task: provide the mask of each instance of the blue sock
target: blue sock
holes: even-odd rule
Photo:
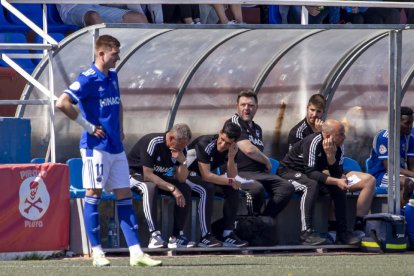
[[[92,247],[96,246],[101,244],[100,237],[100,228],[99,219],[98,206],[100,201],[100,197],[85,196],[84,215],[84,222],[87,234],[90,241]]]
[[[138,225],[136,221],[136,217],[132,205],[132,198],[124,198],[126,199],[117,200],[116,202],[118,214],[119,223],[124,235],[126,242],[129,247],[134,245],[139,244],[138,231]]]

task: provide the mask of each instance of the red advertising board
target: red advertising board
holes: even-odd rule
[[[67,249],[69,244],[69,226],[70,212],[69,179],[69,170],[66,164],[45,163],[43,164],[24,164],[0,165],[0,252],[52,251]]]

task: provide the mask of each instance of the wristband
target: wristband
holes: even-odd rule
[[[93,134],[93,133],[95,130],[95,126],[89,122],[83,117],[81,113],[78,113],[78,115],[74,122],[76,122],[86,130],[89,134]]]
[[[234,182],[235,179],[233,178],[228,178],[228,184],[229,186],[233,186]]]
[[[173,190],[170,192],[172,193],[177,189],[175,188],[177,187],[173,186]]]

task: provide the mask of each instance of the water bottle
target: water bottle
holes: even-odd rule
[[[411,246],[413,246],[414,244],[414,199],[410,199],[405,208],[405,215],[407,226],[407,232],[408,236]]]
[[[108,225],[108,248],[117,248],[119,247],[118,240],[118,228],[117,223],[116,223],[114,218],[111,218]]]

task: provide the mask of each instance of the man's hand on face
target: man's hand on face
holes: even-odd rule
[[[178,151],[174,149],[170,149],[171,151],[172,158],[176,159],[179,163],[183,163],[186,159],[185,155],[184,154],[182,151]]]
[[[322,131],[322,127],[323,123],[325,122],[320,119],[315,119],[315,130],[316,128],[317,132],[321,132]]]
[[[332,137],[328,137],[330,138],[325,138],[323,141],[323,148],[325,152],[328,157],[333,156],[335,156],[337,148],[333,141]]]

